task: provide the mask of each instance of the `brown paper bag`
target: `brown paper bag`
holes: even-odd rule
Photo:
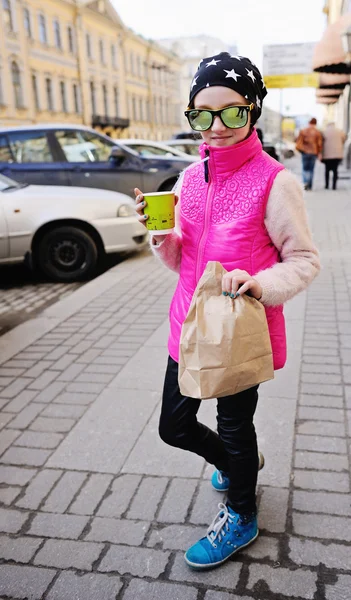
[[[179,378],[180,391],[183,395],[200,399],[217,398],[238,393],[255,385],[274,378],[272,351],[265,311],[263,305],[255,299],[246,295],[233,299],[222,294],[222,276],[227,272],[219,262],[209,262],[197,286],[186,318],[183,324],[180,343]]]

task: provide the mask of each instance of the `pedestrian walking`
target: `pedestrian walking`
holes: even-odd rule
[[[325,188],[328,189],[329,185],[330,172],[333,172],[333,190],[335,190],[337,186],[338,174],[338,168],[344,156],[344,145],[346,140],[346,136],[344,132],[336,127],[334,122],[330,122],[325,129],[323,136],[323,144],[322,161],[325,166]]]
[[[302,173],[304,186],[305,190],[310,190],[312,189],[315,164],[317,158],[322,159],[323,138],[321,132],[316,128],[317,122],[316,118],[311,118],[308,127],[301,130],[296,141],[296,148],[302,155]]]
[[[203,143],[200,148],[201,160],[183,172],[176,186],[177,197],[175,230],[166,236],[152,235],[151,246],[154,253],[171,269],[180,274],[170,309],[169,359],[165,376],[159,431],[161,437],[167,444],[199,454],[215,467],[211,482],[216,491],[228,491],[226,504],[219,504],[219,511],[204,537],[187,550],[184,558],[190,567],[201,569],[217,566],[257,538],[256,484],[259,466],[259,456],[253,419],[258,399],[258,385],[236,395],[219,398],[217,402],[217,433],[197,421],[197,414],[201,401],[181,395],[178,383],[179,342],[182,324],[186,317],[194,291],[208,261],[219,261],[227,271],[222,280],[222,293],[233,298],[248,292],[264,305],[269,326],[275,369],[282,369],[286,360],[286,340],[283,310],[283,303],[305,289],[319,271],[318,253],[312,241],[306,215],[301,186],[293,175],[264,151],[253,126],[261,114],[263,100],[267,93],[259,70],[249,59],[241,56],[234,57],[225,52],[202,60],[192,81],[188,108],[185,113],[192,129],[202,133]],[[147,221],[147,204],[140,189],[135,189],[137,213],[141,222]]]

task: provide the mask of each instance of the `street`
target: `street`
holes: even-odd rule
[[[351,212],[350,181],[342,181],[337,192],[322,190],[322,168],[319,164],[315,191],[305,193],[306,203],[315,240],[321,252],[323,270],[309,289],[286,304],[289,356],[286,367],[260,389],[260,399],[255,421],[260,448],[267,462],[259,477],[258,494],[260,535],[257,542],[218,569],[196,574],[185,565],[182,553],[205,532],[223,498],[209,486],[212,468],[197,456],[167,446],[158,438],[157,429],[164,371],[167,357],[168,310],[177,275],[166,269],[147,252],[129,258],[0,338],[1,367],[0,374],[1,437],[0,442],[0,597],[9,600],[201,600],[349,600],[351,585],[350,543],[351,535],[349,434],[351,411]],[[200,409],[200,420],[215,428],[215,403],[205,400]],[[299,170],[299,161],[291,164]]]

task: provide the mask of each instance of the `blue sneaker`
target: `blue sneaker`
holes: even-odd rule
[[[186,562],[191,568],[199,570],[216,567],[228,560],[231,556],[254,541],[258,536],[257,517],[255,516],[248,522],[244,522],[240,516],[225,505],[221,503],[218,506],[220,510],[207,531],[207,536],[202,538],[195,544],[188,549],[184,557]]]
[[[229,487],[229,482],[230,484],[229,478],[225,472],[217,470],[213,474],[211,480],[212,485],[215,490],[221,492],[228,491]],[[258,452],[258,457],[259,461],[258,470],[260,470],[264,467],[265,461],[263,454],[260,452]]]

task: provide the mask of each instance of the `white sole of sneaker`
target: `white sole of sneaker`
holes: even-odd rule
[[[205,565],[194,563],[188,560],[185,552],[184,557],[185,561],[191,569],[200,571],[201,570],[207,570],[218,567],[219,566],[225,562],[236,553],[253,543],[257,538],[259,534],[259,530],[258,529],[256,536],[253,538],[247,543],[241,546],[239,547],[241,548],[234,549],[232,553],[224,559],[215,563],[212,563],[208,565]]]

